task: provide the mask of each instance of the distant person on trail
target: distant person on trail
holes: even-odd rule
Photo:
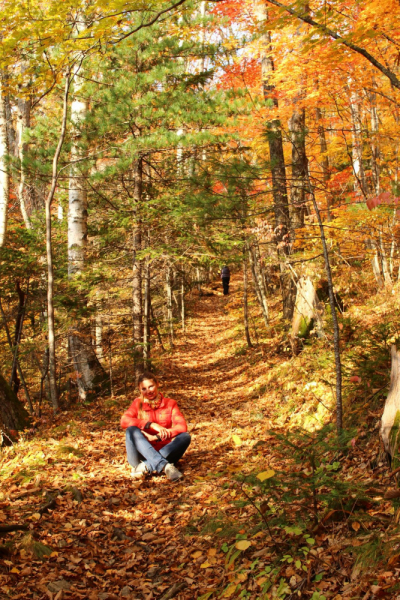
[[[225,265],[225,266],[222,267],[221,272],[221,276],[223,288],[223,294],[228,296],[229,292],[230,272],[229,267]]]
[[[164,473],[169,480],[177,482],[183,475],[174,465],[184,454],[190,443],[191,437],[187,430],[187,424],[174,399],[164,397],[158,389],[158,382],[154,374],[150,372],[144,372],[138,379],[138,386],[140,393],[140,397],[136,398],[121,419],[121,427],[126,430],[126,447],[128,461],[132,468],[132,478],[142,478],[154,472]]]

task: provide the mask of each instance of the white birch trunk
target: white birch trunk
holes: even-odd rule
[[[393,344],[391,350],[391,379],[389,391],[385,404],[381,422],[380,433],[384,446],[385,450],[393,460],[398,454],[398,440],[400,421],[400,353]],[[392,464],[397,468],[398,464]]]
[[[350,92],[350,104],[352,124],[352,163],[355,180],[354,188],[356,192],[360,193],[365,197],[367,192],[365,174],[362,162],[362,129],[359,98],[355,92]]]
[[[8,153],[7,123],[6,116],[6,110],[3,86],[2,80],[0,75],[0,248],[4,245],[7,227],[9,192],[9,174],[7,161]]]
[[[95,349],[97,357],[100,361],[104,361],[104,355],[102,346],[103,340],[103,320],[101,315],[97,310],[95,321],[95,345],[96,343]]]
[[[82,173],[82,160],[84,156],[81,146],[81,127],[87,114],[87,103],[79,98],[82,88],[82,81],[79,77],[81,66],[74,74],[74,99],[71,105],[72,144],[71,151],[71,162],[69,186],[68,235],[68,278],[72,279],[82,273],[85,267],[85,255],[87,244],[87,195],[84,177]],[[77,376],[77,380],[80,399],[85,399],[89,391],[93,392],[106,380],[105,372],[98,359],[93,347],[90,332],[90,327],[82,326],[79,322],[70,330],[69,340],[71,356]],[[85,302],[84,297],[81,302]]]
[[[87,110],[87,103],[78,99],[79,94],[82,86],[82,81],[75,75],[79,75],[79,71],[75,74],[74,85],[74,91],[75,97],[71,106],[71,118],[73,142],[71,149],[71,161],[72,165],[70,170],[69,191],[68,232],[68,273],[70,277],[75,275],[81,273],[84,267],[85,253],[87,242],[87,193],[85,187],[83,178],[80,173],[80,169],[78,161],[83,158],[81,149],[79,145],[80,139],[80,128],[86,116]]]

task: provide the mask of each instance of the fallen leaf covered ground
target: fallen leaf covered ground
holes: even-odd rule
[[[384,500],[382,488],[391,487],[385,466],[370,471],[370,460],[377,450],[377,436],[363,431],[353,439],[342,465],[344,479],[362,481],[372,497],[359,516],[356,506],[343,520],[334,518],[335,510],[304,539],[295,529],[271,533],[262,518],[264,504],[247,502],[240,476],[263,473],[265,480],[276,470],[288,468],[270,429],[281,431],[293,412],[282,407],[286,401],[284,383],[296,381],[298,365],[290,364],[284,350],[277,352],[268,341],[244,353],[238,309],[240,305],[240,281],[235,278],[229,298],[216,291],[193,301],[185,335],[177,336],[174,350],[158,358],[163,394],[175,398],[186,417],[193,442],[181,463],[184,479],[172,485],[163,475],[140,482],[132,481],[125,455],[124,436],[119,427],[119,417],[135,396],[133,388],[127,394],[76,407],[59,415],[55,421],[42,423],[37,433],[4,452],[1,470],[0,523],[24,525],[26,529],[5,534],[0,561],[0,598],[60,600],[64,598],[161,600],[203,598],[310,598],[314,600],[386,597],[396,598],[400,551],[395,552],[400,540],[393,518],[393,503]],[[386,567],[373,567],[368,576],[353,550],[370,542],[371,552],[382,553],[390,546]],[[266,380],[266,374],[274,369],[287,369],[282,384]],[[319,390],[311,388],[310,403]]]

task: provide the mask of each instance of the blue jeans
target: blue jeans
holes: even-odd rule
[[[186,432],[179,434],[175,437],[166,445],[158,451],[156,450],[142,433],[140,429],[134,425],[126,429],[126,446],[128,462],[132,467],[136,467],[143,460],[147,468],[150,473],[154,471],[161,473],[165,466],[169,463],[175,463],[182,457],[189,445],[191,440],[190,434]]]

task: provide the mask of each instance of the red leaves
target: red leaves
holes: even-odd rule
[[[372,210],[381,204],[391,205],[399,203],[400,198],[393,196],[391,192],[386,191],[372,198],[368,199],[366,203],[369,210]]]

